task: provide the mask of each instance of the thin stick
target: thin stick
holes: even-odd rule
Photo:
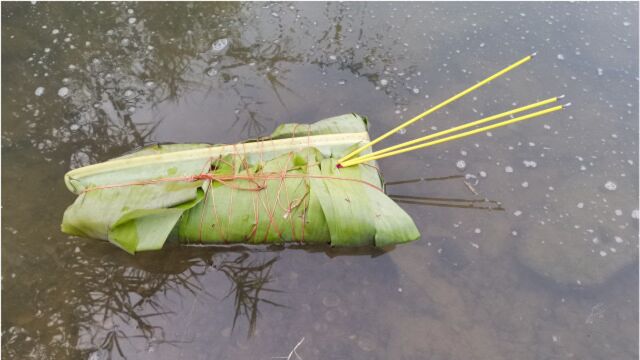
[[[505,68],[476,84],[433,107],[418,115],[366,144],[340,159],[337,163],[342,163],[350,159],[364,150],[374,145],[400,130],[412,124],[421,119],[445,106],[477,89],[495,79],[518,67],[532,59],[535,55],[535,53],[520,60]]]
[[[281,359],[290,360],[294,359],[292,357],[294,354],[298,360],[303,360],[297,352],[297,348],[301,345],[305,338],[303,336],[300,341],[297,343],[289,354],[290,355],[286,356],[272,357],[272,359]]]
[[[380,159],[415,150],[424,148],[443,143],[462,138],[483,132],[515,123],[540,116],[563,109],[566,105],[561,105],[511,119],[487,126],[461,133],[432,141],[422,144],[390,152],[372,157],[354,159],[341,164],[341,167],[346,167],[356,165],[365,162]]]
[[[544,100],[518,108],[484,118],[465,124],[461,125],[445,130],[403,143],[396,145],[367,154],[356,159],[361,159],[368,158],[392,151],[401,148],[416,144],[458,131],[489,122],[498,119],[514,114],[542,106],[556,101],[564,96],[560,96]]]

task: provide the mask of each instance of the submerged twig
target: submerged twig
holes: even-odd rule
[[[297,360],[303,360],[301,356],[297,353],[297,348],[301,345],[305,338],[303,336],[300,341],[296,344],[290,353],[286,356],[272,357],[272,359],[280,359],[291,360],[293,359],[292,356],[295,355]]]

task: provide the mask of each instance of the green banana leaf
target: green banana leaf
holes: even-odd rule
[[[265,244],[293,242],[313,244],[327,243],[333,246],[382,246],[417,240],[419,233],[410,217],[382,191],[382,179],[373,163],[337,169],[337,159],[369,140],[366,119],[352,113],[319,121],[313,124],[283,124],[269,137],[232,145],[184,144],[151,146],[130,154],[101,163],[73,170],[65,175],[65,182],[70,191],[78,195],[77,200],[65,211],[61,231],[73,235],[107,240],[129,252],[161,249],[168,238],[175,238],[184,243],[230,244],[234,243]]]

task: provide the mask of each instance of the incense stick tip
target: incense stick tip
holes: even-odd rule
[[[336,165],[336,168],[340,169],[343,168],[343,165],[339,163]]]
[[[562,99],[566,96],[563,94],[559,96],[557,96],[558,101],[559,100]]]
[[[533,52],[530,56],[532,58],[534,58],[537,54],[537,52]]]
[[[572,103],[570,102],[565,104],[564,103],[563,108],[566,108],[572,105]]]

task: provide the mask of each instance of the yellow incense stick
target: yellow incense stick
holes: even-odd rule
[[[353,157],[363,151],[363,150],[372,146],[400,130],[410,125],[432,113],[460,98],[468,94],[495,79],[518,67],[532,59],[535,55],[535,53],[522,59],[503,69],[491,76],[474,85],[446,100],[409,120],[366,144],[340,159],[337,163],[342,163]]]
[[[487,117],[468,123],[435,133],[416,139],[409,141],[370,153],[352,160],[369,158],[401,148],[416,144],[458,131],[489,122],[498,119],[514,114],[542,106],[556,101],[564,97],[562,96],[551,98],[511,110],[498,114]]]
[[[461,133],[422,144],[398,150],[375,156],[362,159],[360,158],[347,161],[339,165],[339,167],[347,167],[359,164],[365,162],[388,157],[415,150],[424,148],[462,138],[490,130],[508,125],[554,112],[562,109],[568,105],[561,105],[511,119],[487,126]]]

